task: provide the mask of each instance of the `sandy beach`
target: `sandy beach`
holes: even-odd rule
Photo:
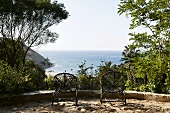
[[[118,113],[170,113],[170,102],[160,102],[144,100],[128,99],[127,100],[127,105],[125,106],[121,105],[123,104],[119,102],[110,102],[104,103],[101,105],[98,99],[88,99],[84,98],[86,99],[80,99],[77,106],[73,105],[76,103],[72,102],[68,102],[70,101],[64,102],[54,103],[54,105],[51,105],[51,101],[35,102],[28,103],[23,105],[10,106],[2,107],[0,109],[0,113],[73,113],[71,112],[78,113],[91,113],[89,112],[96,113],[109,113],[113,112]]]

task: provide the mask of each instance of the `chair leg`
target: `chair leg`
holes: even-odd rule
[[[124,94],[124,105],[126,105],[126,98]]]
[[[126,105],[126,100],[125,93],[122,93],[122,99],[123,105]]]
[[[76,96],[76,107],[78,104],[78,100]]]
[[[76,99],[76,107],[78,104],[78,92],[77,88],[75,93]]]
[[[54,99],[55,91],[52,96],[52,106],[54,102]]]
[[[59,91],[53,93],[52,102],[52,106],[54,104],[54,100],[56,95],[58,95]]]
[[[52,97],[52,106],[54,102],[54,97]]]
[[[103,94],[101,94],[100,97],[100,102],[102,105]]]

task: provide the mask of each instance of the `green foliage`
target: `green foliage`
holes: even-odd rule
[[[3,60],[4,61],[9,65],[13,67],[17,67],[18,66],[22,63],[25,52],[21,45],[19,44],[22,43],[18,40],[13,40],[9,38],[6,39],[2,41],[0,41],[0,60]],[[20,49],[15,49],[18,48]]]
[[[110,71],[116,70],[122,72],[120,71],[124,72],[124,68],[123,65],[116,66],[115,64],[113,65],[111,61],[106,62],[102,61],[102,65],[98,66],[98,69],[94,71],[96,72],[92,72],[93,70],[92,71],[93,67],[92,66],[86,67],[86,62],[84,62],[80,65],[79,66],[80,70],[79,70],[77,75],[79,83],[79,88],[82,90],[96,90],[100,89],[100,80],[102,75],[107,72]]]
[[[133,90],[134,86],[133,88],[133,83],[129,80],[127,80],[125,85],[127,88],[125,89],[129,90]]]
[[[0,25],[4,27],[1,27],[1,33],[4,38],[7,37],[13,39],[20,39],[28,46],[34,44],[34,46],[50,42],[54,42],[57,38],[57,34],[50,31],[48,28],[55,24],[57,24],[61,22],[61,20],[66,19],[68,15],[68,11],[64,10],[64,5],[62,4],[57,3],[57,0],[52,3],[48,1],[30,0],[10,0],[6,1],[3,1],[0,5],[1,9],[0,10],[0,16],[1,14],[0,21]],[[12,27],[9,30],[8,27]]]
[[[46,79],[47,77],[45,74],[45,70],[44,70],[36,64],[35,63],[31,61],[27,61],[25,67],[22,69],[23,68],[19,69],[23,71],[23,76],[24,76],[26,77],[28,81],[24,82],[29,86],[27,87],[31,87],[31,90],[45,89],[46,87],[45,77]]]
[[[20,65],[20,69],[16,69],[9,66],[4,62],[0,60],[0,95],[2,96],[18,94],[25,92],[36,90],[42,89],[46,89],[46,84],[45,80],[46,76],[44,70],[43,70],[37,65],[30,61],[27,61],[26,63],[27,65],[23,67],[23,66]]]
[[[46,80],[45,78],[46,85],[46,89],[52,90],[53,89],[54,89],[53,81],[54,77],[52,76],[47,76]]]
[[[78,70],[77,78],[78,78],[79,85],[79,89],[84,90],[94,90],[99,89],[99,79],[98,77],[94,75],[93,70],[93,66],[86,67],[86,61],[82,62],[79,66],[80,70]]]
[[[59,4],[57,1],[51,2],[48,0],[18,0],[1,0],[0,9],[0,33],[1,37],[0,38],[0,42],[2,43],[5,54],[9,61],[10,58],[14,60],[11,62],[13,68],[16,62],[17,65],[17,57],[14,56],[16,56],[22,52],[23,65],[25,62],[25,58],[28,51],[31,47],[40,45],[42,44],[51,43],[55,42],[58,37],[58,33],[52,32],[49,28],[53,25],[58,25],[60,22],[68,17],[68,13],[65,9],[64,5],[63,4]],[[6,39],[11,39],[12,43],[8,44]],[[23,53],[23,49],[24,47],[25,51]],[[9,50],[9,46],[10,44],[10,48]]]
[[[118,12],[120,15],[124,13],[131,19],[130,27],[129,28],[133,30],[137,28],[141,28],[142,27],[146,29],[146,32],[140,33],[134,32],[136,33],[129,33],[130,39],[132,42],[130,45],[126,46],[124,51],[123,54],[124,58],[122,60],[126,62],[124,63],[129,63],[134,67],[133,69],[135,77],[139,77],[144,79],[145,83],[144,85],[140,86],[139,90],[144,91],[151,91],[161,93],[165,93],[169,90],[163,87],[167,87],[169,86],[165,86],[165,79],[169,77],[170,77],[169,70],[168,72],[168,67],[170,59],[170,47],[169,43],[170,39],[169,35],[170,35],[169,29],[170,21],[170,9],[169,0],[121,0]]]
[[[0,97],[5,95],[6,94],[13,94],[15,90],[15,86],[19,84],[20,84],[21,80],[20,82],[21,78],[20,80],[20,75],[9,66],[4,62],[0,60]]]
[[[165,90],[169,95],[170,93],[170,86],[169,88],[170,84],[170,80],[169,76],[166,80],[166,84],[164,85],[166,85]]]
[[[45,89],[51,86],[50,80],[46,79],[45,71],[31,61],[25,60],[28,50],[33,46],[37,46],[42,44],[51,43],[55,42],[59,35],[54,32],[51,32],[49,28],[53,25],[58,25],[60,22],[68,17],[68,13],[65,9],[64,5],[60,4],[56,1],[51,2],[50,0],[1,0],[0,9],[0,36],[1,34],[0,41],[0,95],[18,94],[20,93],[34,90]]]
[[[90,76],[78,75],[77,78],[78,76],[79,85],[79,89],[84,90],[98,90],[99,88],[99,79],[96,75],[95,77]]]
[[[147,87],[143,84],[139,87],[139,90],[143,92],[147,91]]]
[[[86,61],[85,61],[83,62],[79,65],[80,70],[79,68],[78,73],[78,75],[81,75],[88,76],[93,74],[92,70],[93,72],[93,66],[86,67]],[[92,65],[93,65],[93,64],[92,63]]]
[[[116,65],[113,65],[111,61],[106,62],[108,61],[104,62],[104,64],[100,66],[99,65],[98,72],[98,76],[101,76],[105,73],[109,71],[117,70]]]

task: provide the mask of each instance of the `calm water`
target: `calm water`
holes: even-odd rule
[[[115,64],[120,64],[121,54],[122,51],[38,51],[40,54],[46,58],[50,59],[51,62],[55,64],[55,66],[51,68],[48,68],[47,71],[62,72],[64,72],[66,70],[68,72],[72,72],[71,69],[73,69],[73,73],[76,73],[79,68],[78,66],[84,62],[85,60],[86,62],[86,67],[91,66],[93,64],[94,69],[97,69],[97,66],[101,65],[103,63],[100,61],[112,61],[114,65]]]

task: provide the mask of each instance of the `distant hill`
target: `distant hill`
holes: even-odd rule
[[[31,60],[37,64],[42,68],[44,69],[49,68],[54,66],[55,65],[51,63],[48,58],[45,58],[41,55],[35,51],[30,48],[28,52],[27,51],[26,59]],[[27,46],[24,46],[25,51],[27,48]],[[2,37],[0,37],[0,41],[2,41]]]
[[[31,60],[40,66],[40,67],[44,69],[49,68],[54,66],[55,65],[51,63],[48,58],[45,58],[41,55],[32,49],[31,50],[31,47],[27,53],[26,59]]]

